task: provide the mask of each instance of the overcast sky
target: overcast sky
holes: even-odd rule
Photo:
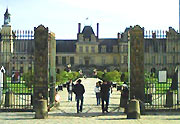
[[[125,28],[130,26],[139,25],[147,30],[168,30],[168,27],[172,27],[176,30],[178,30],[179,16],[179,0],[0,0],[0,25],[3,25],[4,21],[4,14],[8,5],[9,12],[11,15],[11,24],[14,31],[18,29],[23,30],[32,30],[39,25],[42,24],[46,27],[49,27],[49,30],[55,33],[57,39],[76,39],[78,30],[78,23],[82,24],[81,30],[83,26],[89,24],[93,27],[95,34],[96,32],[96,23],[99,23],[99,38],[116,38],[118,32],[124,32]],[[86,18],[89,18],[88,22],[87,23]]]

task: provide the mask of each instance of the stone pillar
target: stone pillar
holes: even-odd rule
[[[49,81],[50,87],[50,103],[54,103],[55,101],[55,91],[56,75],[56,45],[55,34],[51,32],[50,34],[49,32],[49,38],[48,42],[49,46],[49,70],[50,74],[49,75],[50,81],[49,79],[50,83]]]
[[[36,112],[38,112],[39,108],[38,104],[40,99],[42,99],[46,101],[47,103],[48,99],[48,79],[49,75],[48,66],[48,28],[46,28],[42,25],[41,25],[36,28],[34,28],[35,33],[34,37],[35,43],[35,53],[34,72],[35,76],[34,81],[34,85],[33,102],[33,106]],[[44,109],[43,107],[42,109]],[[45,113],[44,115],[46,115]],[[44,116],[43,118],[45,118]]]
[[[145,86],[144,81],[144,29],[143,29],[138,25],[130,29],[129,33],[130,47],[130,99],[135,98],[139,100],[144,101],[144,97],[145,95],[144,90]]]

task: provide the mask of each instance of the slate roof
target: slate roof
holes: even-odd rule
[[[84,36],[84,38],[91,38],[91,35],[94,34],[95,34],[91,26],[85,26],[83,29],[82,33]]]
[[[56,40],[56,52],[58,53],[59,52],[74,53],[76,52],[76,48],[75,43],[78,41],[76,40]]]
[[[107,53],[111,53],[113,50],[113,46],[116,45],[118,46],[118,40],[116,39],[118,38],[114,39],[108,38],[110,39],[99,39],[100,44],[99,45],[99,53],[101,50],[101,46],[104,45],[106,46],[106,51]]]

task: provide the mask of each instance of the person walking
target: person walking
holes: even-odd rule
[[[108,107],[109,103],[108,104],[109,99],[109,95],[110,85],[107,81],[103,81],[103,84],[99,87],[101,87],[101,92],[100,90],[101,95],[102,105],[102,113],[106,112],[109,113],[108,111]],[[106,106],[104,108],[104,102],[106,102]]]
[[[124,82],[121,87],[121,96],[120,103],[120,107],[124,108],[124,112],[127,113],[127,106],[129,95],[129,91],[128,86],[126,82]]]
[[[83,106],[83,98],[84,100],[83,95],[85,93],[85,89],[83,85],[81,84],[81,80],[79,80],[81,79],[77,80],[76,84],[74,86],[73,92],[74,92],[76,96],[77,108],[77,113],[79,113],[79,111],[82,112]],[[79,107],[79,101],[81,101],[80,108]]]
[[[68,101],[72,101],[72,97],[73,91],[72,93],[74,86],[72,79],[71,78],[67,84],[68,97]]]
[[[97,101],[97,105],[101,104],[100,103],[100,96],[101,98],[100,91],[100,86],[99,82],[97,82],[95,88],[94,89],[96,96]]]

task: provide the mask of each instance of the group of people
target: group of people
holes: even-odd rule
[[[110,82],[104,81],[103,82],[99,81],[96,83],[96,85],[94,89],[96,96],[97,101],[97,105],[100,105],[100,101],[102,101],[102,105],[101,103],[102,107],[102,113],[106,112],[108,113],[109,111],[108,110],[110,95],[111,92],[112,94],[112,84]],[[105,104],[106,102],[106,106]]]
[[[110,93],[112,93],[112,84],[109,82],[105,81],[101,82],[102,81],[98,81],[96,84],[95,88],[94,89],[96,96],[97,101],[97,105],[100,105],[101,101],[102,103],[102,113],[107,112],[108,114],[108,107],[109,103]],[[85,89],[83,85],[81,84],[81,80],[79,80],[81,79],[77,80],[76,84],[74,85],[72,80],[70,80],[67,84],[68,97],[68,101],[72,101],[72,96],[73,92],[76,96],[75,96],[77,104],[76,107],[77,105],[77,113],[82,112],[83,106],[83,101],[84,99],[83,94],[85,93]],[[81,104],[79,103],[81,102]],[[79,105],[80,104],[80,107]]]

